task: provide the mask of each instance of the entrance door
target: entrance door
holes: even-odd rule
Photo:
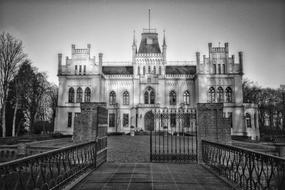
[[[151,117],[154,117],[154,124],[158,126],[154,126],[154,130],[150,132],[150,158],[151,162],[177,162],[181,163],[197,162],[197,139],[196,116],[196,110],[194,109],[156,109]]]
[[[148,131],[153,131],[154,129],[154,113],[153,115],[152,111],[150,111],[146,113],[144,117],[145,130]]]

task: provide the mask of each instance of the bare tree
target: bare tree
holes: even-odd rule
[[[2,113],[1,111],[2,117],[2,136],[5,137],[6,135],[6,116],[5,118],[6,112],[7,98],[8,94],[9,84],[13,79],[16,73],[18,64],[22,62],[25,58],[26,56],[23,51],[23,49],[22,42],[16,39],[11,35],[8,33],[3,32],[0,36],[0,89],[1,93]]]

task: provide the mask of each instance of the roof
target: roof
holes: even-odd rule
[[[166,74],[188,74],[186,75],[196,74],[196,66],[166,66]]]
[[[156,33],[146,32],[148,33],[142,33],[142,36],[139,48],[138,53],[161,53],[161,52],[158,40],[158,34]]]
[[[103,73],[107,75],[132,75],[133,73],[133,67],[131,66],[103,66],[102,69]]]

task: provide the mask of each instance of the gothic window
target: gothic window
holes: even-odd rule
[[[225,92],[226,94],[226,102],[232,102],[232,89],[229,87],[227,87]]]
[[[86,73],[86,65],[84,65],[83,72],[85,76]]]
[[[68,112],[68,122],[67,127],[70,128],[71,128],[72,124],[72,112]]]
[[[230,121],[230,125],[232,129],[233,127],[233,123],[232,119],[233,121],[232,116],[232,112],[228,112],[228,117]]]
[[[77,65],[75,65],[75,74],[77,74]]]
[[[143,75],[145,75],[145,65],[143,68]]]
[[[79,73],[81,76],[82,69],[82,65],[80,65],[79,68]]]
[[[152,67],[148,66],[148,73],[151,73],[151,68]]]
[[[159,66],[159,75],[161,75],[161,66]]]
[[[176,114],[175,113],[171,113],[170,116],[170,126],[173,128],[177,127],[176,126]]]
[[[221,64],[218,64],[218,74],[221,74]]]
[[[170,103],[169,101],[170,105],[176,105],[176,92],[175,91],[171,91],[169,94],[169,99]]]
[[[249,113],[246,113],[245,120],[246,120],[246,124],[247,128],[251,128],[251,117]]]
[[[140,75],[140,67],[138,65],[138,75]]]
[[[212,103],[215,102],[215,91],[214,87],[211,87],[208,92],[208,102]]]
[[[145,92],[144,95],[144,100],[145,104],[155,104],[155,95],[154,90],[150,87],[148,87]]]
[[[218,87],[217,92],[217,101],[219,102],[223,102],[224,96],[224,92],[222,87]]]
[[[111,91],[109,97],[109,103],[110,105],[114,105],[116,102],[116,93],[113,91]]]
[[[155,75],[156,73],[156,67],[154,65],[153,72]]]
[[[81,87],[80,86],[77,90],[76,101],[77,102],[79,103],[83,101],[82,100],[83,91]]]
[[[189,105],[190,103],[190,95],[189,91],[185,91],[183,95],[184,104]]]
[[[223,72],[225,75],[226,72],[226,68],[224,63],[223,65]]]
[[[123,127],[128,127],[129,125],[129,114],[123,114]]]
[[[90,102],[91,96],[91,91],[89,87],[88,86],[85,90],[84,96],[85,94],[84,101],[86,102]]]
[[[213,73],[216,74],[216,64],[213,64]]]
[[[128,91],[125,91],[123,94],[123,104],[125,105],[129,105],[129,95]]]
[[[68,102],[70,103],[74,103],[74,94],[75,96],[74,88],[71,87],[69,90],[68,97]]]

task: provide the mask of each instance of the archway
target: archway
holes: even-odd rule
[[[152,111],[150,111],[146,113],[144,117],[145,130],[148,131],[153,131],[154,129],[154,113],[153,115]]]

